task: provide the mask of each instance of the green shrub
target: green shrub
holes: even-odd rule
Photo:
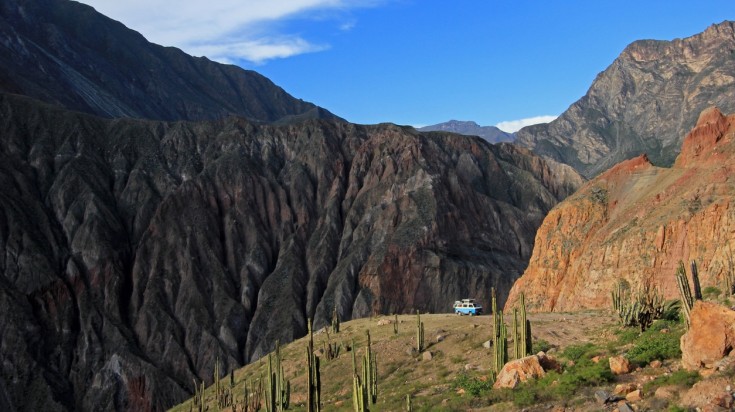
[[[471,377],[465,373],[461,373],[456,378],[453,385],[455,389],[462,388],[469,394],[475,397],[479,396],[488,391],[492,388],[493,382],[489,379],[485,381],[479,379],[475,377]]]
[[[704,288],[702,292],[705,299],[711,300],[716,298],[722,293],[721,290],[714,286],[709,286]]]
[[[586,343],[581,345],[573,345],[566,348],[561,354],[561,356],[572,361],[576,362],[583,358],[590,358],[598,353],[600,350],[591,343]]]
[[[540,352],[546,352],[553,347],[548,341],[541,339],[539,339],[532,342],[532,351],[534,354]]]
[[[662,386],[674,385],[688,387],[693,386],[701,377],[697,371],[689,371],[682,369],[680,369],[668,375],[656,377],[653,381],[649,382],[644,385],[644,393],[653,392],[655,388]]]
[[[650,329],[641,334],[640,338],[636,341],[635,346],[626,354],[629,360],[642,366],[644,366],[656,359],[661,360],[676,358],[681,356],[680,341],[683,331],[679,325],[670,321],[657,321]],[[662,329],[669,329],[668,333],[661,333]]]

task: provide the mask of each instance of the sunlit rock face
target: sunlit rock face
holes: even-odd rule
[[[518,143],[531,148],[536,153],[568,164],[587,177],[594,177],[618,163],[645,153],[653,164],[660,166],[670,166],[678,154],[684,136],[696,124],[699,114],[708,107],[717,106],[725,113],[735,113],[735,22],[726,21],[707,28],[704,32],[687,38],[670,41],[641,40],[630,44],[610,66],[598,75],[585,96],[573,104],[557,119],[551,123],[526,127],[516,133]]]
[[[679,297],[674,274],[680,261],[684,262],[689,270],[690,261],[696,260],[702,285],[724,285],[724,278],[732,271],[735,236],[735,183],[735,115],[725,116],[715,107],[702,112],[695,127],[683,140],[681,152],[671,168],[654,167],[645,155],[622,162],[589,182],[550,212],[539,229],[528,268],[512,289],[506,307],[511,307],[525,291],[527,306],[538,311],[568,311],[586,308],[603,308],[611,306],[611,292],[620,280],[625,280],[633,290],[647,283],[657,285],[668,299]]]

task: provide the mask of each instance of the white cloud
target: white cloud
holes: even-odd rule
[[[546,115],[538,116],[516,120],[506,121],[501,122],[496,125],[496,127],[507,133],[513,133],[519,130],[524,127],[531,125],[542,123],[548,123],[556,119],[559,116]]]
[[[296,34],[282,33],[284,21],[322,11],[337,11],[333,19],[340,19],[341,12],[358,7],[371,7],[377,5],[374,0],[211,0],[79,0],[94,7],[100,12],[141,33],[151,42],[166,46],[174,46],[194,55],[204,55],[214,60],[228,62],[238,59],[244,59],[259,63],[270,59],[287,57],[297,54],[326,50],[328,45],[313,43]],[[348,17],[343,21],[338,21],[335,27],[342,28],[354,26],[355,22]]]

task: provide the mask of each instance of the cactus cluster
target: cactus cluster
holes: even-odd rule
[[[417,331],[416,342],[417,350],[420,354],[425,348],[424,343],[424,325],[423,323],[420,319],[420,313],[417,309],[416,313],[417,315]]]
[[[244,389],[243,397],[243,401],[240,406],[239,410],[243,412],[256,412],[260,410],[261,406],[261,399],[263,395],[263,390],[262,379],[255,384],[253,383],[252,379],[250,379]],[[233,412],[237,412],[238,408],[236,403],[233,407]]]
[[[355,347],[353,342],[352,352],[353,368],[353,406],[355,412],[362,412],[369,411],[369,405],[377,403],[377,362],[376,355],[372,352],[370,335],[369,331],[366,331],[367,344],[362,362],[362,374],[358,375],[355,357]]]
[[[319,357],[315,355],[314,350],[312,324],[311,319],[308,319],[308,325],[309,341],[306,348],[307,366],[307,411],[312,412],[319,412],[321,409],[321,388],[320,365],[320,361]]]
[[[341,343],[334,342],[333,344],[328,331],[326,331],[326,341],[323,342],[323,351],[325,358],[329,361],[338,358],[342,347]]]
[[[639,326],[641,331],[645,331],[653,322],[654,320],[662,318],[666,310],[666,304],[663,296],[658,289],[649,282],[645,282],[639,289],[637,293],[630,293],[621,280],[612,292],[612,303],[613,309],[618,315],[621,325],[626,326]]]
[[[276,341],[275,356],[272,352],[268,354],[268,373],[266,387],[266,410],[269,412],[280,412],[289,408],[290,400],[290,381],[284,379],[284,375],[283,368],[281,364],[280,347],[279,341]]]
[[[504,323],[502,311],[497,309],[497,302],[495,289],[491,288],[491,306],[493,314],[493,343],[495,366],[495,374],[500,371],[507,361],[507,329]]]
[[[515,358],[518,359],[528,356],[532,350],[532,346],[531,325],[529,320],[527,320],[527,316],[525,302],[525,297],[523,293],[520,294],[520,309],[514,308],[513,338],[514,340],[514,350]],[[520,311],[520,323],[518,317],[518,316]]]
[[[693,307],[695,300],[701,300],[702,298],[696,261],[691,262],[692,279],[694,287],[694,294],[692,294],[683,261],[680,261],[675,275],[681,298],[682,304],[681,306],[684,312],[687,326],[689,325],[690,319],[690,313]]]

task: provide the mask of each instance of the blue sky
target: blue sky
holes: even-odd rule
[[[597,74],[605,69],[628,44],[638,39],[668,40],[694,35],[714,23],[735,19],[733,1],[597,1],[389,0],[114,0],[82,0],[104,14],[136,30],[154,43],[178,47],[187,52],[260,72],[294,96],[319,105],[354,123],[389,122],[419,126],[451,120],[473,120],[482,125],[501,125],[509,131],[529,122],[522,119],[558,115],[585,93]]]

